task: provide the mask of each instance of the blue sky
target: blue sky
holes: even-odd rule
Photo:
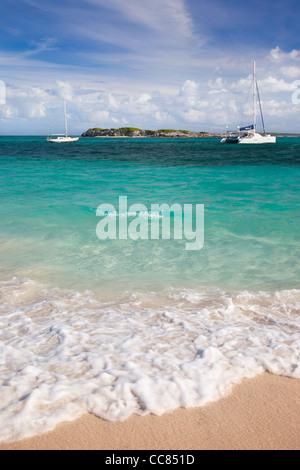
[[[271,131],[300,131],[299,118],[300,105],[293,103],[292,96],[300,85],[300,55],[299,32],[300,0],[273,0],[244,2],[235,0],[87,0],[1,0],[0,33],[0,78],[6,87],[6,104],[0,102],[0,134],[45,134],[63,131],[62,97],[66,97],[70,130],[78,135],[89,127],[119,127],[125,125],[156,129],[169,127],[196,130],[220,131],[249,122],[248,98],[253,59],[257,61],[257,71],[267,129]]]

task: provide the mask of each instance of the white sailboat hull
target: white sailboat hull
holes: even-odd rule
[[[241,134],[232,134],[227,137],[222,139],[220,143],[235,144],[259,144],[276,143],[276,136],[266,135],[262,135],[255,132],[255,133],[252,132],[247,134],[244,133],[240,135]]]
[[[75,142],[79,140],[79,137],[48,137],[47,140],[48,142],[55,143],[66,143]]]
[[[257,133],[253,133],[239,138],[238,144],[261,144],[272,143],[276,143],[276,136],[266,135],[262,135]]]

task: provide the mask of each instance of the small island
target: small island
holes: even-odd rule
[[[150,138],[165,137],[192,138],[215,137],[223,137],[225,134],[217,134],[205,132],[196,132],[185,130],[164,129],[156,130],[143,130],[138,128],[130,127],[122,127],[118,129],[111,128],[111,129],[96,128],[92,128],[83,133],[81,137],[146,137]]]

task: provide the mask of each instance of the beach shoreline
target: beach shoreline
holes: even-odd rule
[[[300,380],[265,373],[252,379],[244,379],[241,384],[235,386],[231,394],[224,398],[200,408],[180,409],[158,416],[151,415],[141,416],[133,415],[125,421],[112,423],[88,414],[75,421],[58,425],[54,431],[23,440],[0,445],[0,450],[249,450],[300,450]]]

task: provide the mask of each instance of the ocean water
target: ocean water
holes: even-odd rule
[[[26,437],[52,429],[60,422],[74,419],[88,412],[109,420],[122,420],[133,414],[161,414],[179,407],[201,406],[224,396],[245,377],[252,377],[265,371],[300,379],[300,285],[300,138],[279,138],[276,145],[248,146],[224,146],[216,139],[81,139],[77,144],[51,145],[42,137],[0,137],[0,395],[0,442]],[[95,232],[99,221],[95,211],[101,203],[111,204],[118,209],[119,196],[127,196],[129,205],[140,203],[150,209],[151,204],[204,204],[204,245],[201,250],[187,251],[185,239],[159,240],[99,240]]]

